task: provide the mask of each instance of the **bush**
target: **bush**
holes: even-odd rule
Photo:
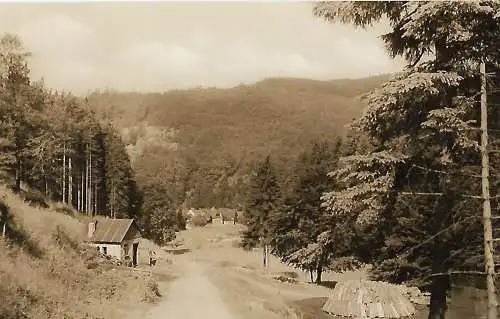
[[[153,277],[149,277],[146,281],[145,286],[145,288],[143,300],[149,303],[153,303],[157,301],[161,296],[158,283]]]
[[[191,222],[192,225],[198,227],[202,227],[206,226],[209,222],[209,220],[206,216],[202,215],[196,215],[192,217]]]
[[[52,235],[53,239],[59,247],[64,249],[69,248],[73,250],[74,251],[78,251],[79,247],[78,243],[73,239],[65,233],[59,225],[56,225],[56,227]]]
[[[24,191],[23,194],[24,202],[29,204],[30,206],[43,208],[45,209],[50,207],[47,202],[45,196],[41,193],[37,191],[27,190],[29,191]]]
[[[59,213],[71,216],[74,216],[75,214],[74,210],[70,207],[66,205],[62,204],[57,204],[55,207],[55,211]]]
[[[292,278],[282,275],[277,275],[273,277],[276,280],[283,282],[292,283],[290,284],[295,284],[297,283],[297,279]]]

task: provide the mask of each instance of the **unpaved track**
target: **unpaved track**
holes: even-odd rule
[[[150,319],[238,319],[229,313],[217,289],[204,274],[205,268],[203,264],[197,262],[188,256],[183,256],[175,260],[184,270],[182,276],[167,285],[167,291],[163,292],[164,296],[158,305],[151,309],[147,316]]]

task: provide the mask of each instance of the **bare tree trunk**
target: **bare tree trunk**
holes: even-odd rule
[[[64,141],[63,146],[63,168],[62,187],[62,202],[65,203],[66,203],[66,144]]]
[[[48,195],[48,186],[47,175],[45,171],[45,166],[42,164],[41,168],[44,180],[44,194],[46,198],[50,199]]]
[[[77,210],[80,211],[81,211],[81,193],[80,186],[78,183],[77,192]]]
[[[114,218],[116,217],[115,210],[115,192],[114,179],[112,179],[112,192],[111,211],[111,217]]]
[[[97,182],[95,182],[94,185],[94,213],[97,214],[97,203],[98,205],[97,198],[97,193],[98,191],[97,186]]]
[[[429,308],[429,312],[428,319],[445,319],[447,308],[447,293],[449,282],[448,276],[437,276],[432,279],[431,288],[431,298]]]
[[[481,80],[481,128],[482,132],[481,141],[482,165],[482,184],[483,206],[484,252],[487,289],[488,296],[487,319],[497,319],[497,301],[495,283],[495,266],[493,252],[493,238],[491,218],[490,188],[489,177],[489,170],[490,166],[489,162],[488,145],[488,115],[487,92],[487,88],[486,67],[483,59],[480,64]]]
[[[70,156],[68,159],[68,201],[68,202],[71,207],[73,207],[73,179],[72,164],[72,160]]]
[[[18,159],[17,157],[16,162],[15,180],[14,191],[15,193],[19,193],[21,190],[21,161],[19,157]]]
[[[316,272],[317,274],[315,283],[317,284],[321,284],[322,282],[322,278],[323,266],[320,264],[319,264],[316,270]]]
[[[87,156],[86,161],[86,165],[85,184],[85,211],[88,215],[89,211],[89,204],[88,197],[89,179],[89,159]]]
[[[89,187],[88,191],[89,205],[89,210],[92,217],[93,214],[93,200],[92,181],[92,159],[91,150],[89,150]]]
[[[84,189],[85,175],[84,171],[82,171],[81,176],[81,209],[79,209],[83,212],[86,212],[85,207],[85,203],[84,198],[85,200],[84,193]]]

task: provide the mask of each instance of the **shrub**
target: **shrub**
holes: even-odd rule
[[[67,215],[72,216],[76,215],[75,214],[74,210],[70,207],[66,205],[62,204],[57,204],[54,209],[55,209],[56,212]]]
[[[143,300],[149,303],[153,303],[157,301],[161,296],[158,283],[152,276],[147,279],[146,279],[144,295]]]
[[[79,248],[78,243],[67,235],[61,228],[58,224],[52,234],[53,239],[59,247],[63,248],[64,249],[69,248],[73,250],[73,251],[77,251]]]
[[[200,214],[192,217],[191,222],[192,225],[198,227],[203,227],[207,225],[209,220],[206,216]]]
[[[21,225],[17,224],[12,220],[10,220],[7,225],[6,234],[7,239],[12,243],[18,246],[23,248],[23,250],[32,256],[37,258],[41,258],[44,254],[44,250],[40,246],[38,242],[31,237],[31,236]]]
[[[286,282],[294,284],[298,283],[297,282],[297,280],[293,278],[288,277],[283,275],[277,275],[273,277],[274,279],[282,282]]]
[[[24,202],[29,204],[30,206],[35,207],[46,208],[44,209],[49,208],[49,206],[44,195],[38,191],[28,190],[29,191],[24,191],[23,194]]]

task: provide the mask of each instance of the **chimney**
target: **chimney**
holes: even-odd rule
[[[97,221],[91,221],[90,223],[89,221],[88,228],[88,237],[89,239],[93,237],[94,231],[95,233]]]

